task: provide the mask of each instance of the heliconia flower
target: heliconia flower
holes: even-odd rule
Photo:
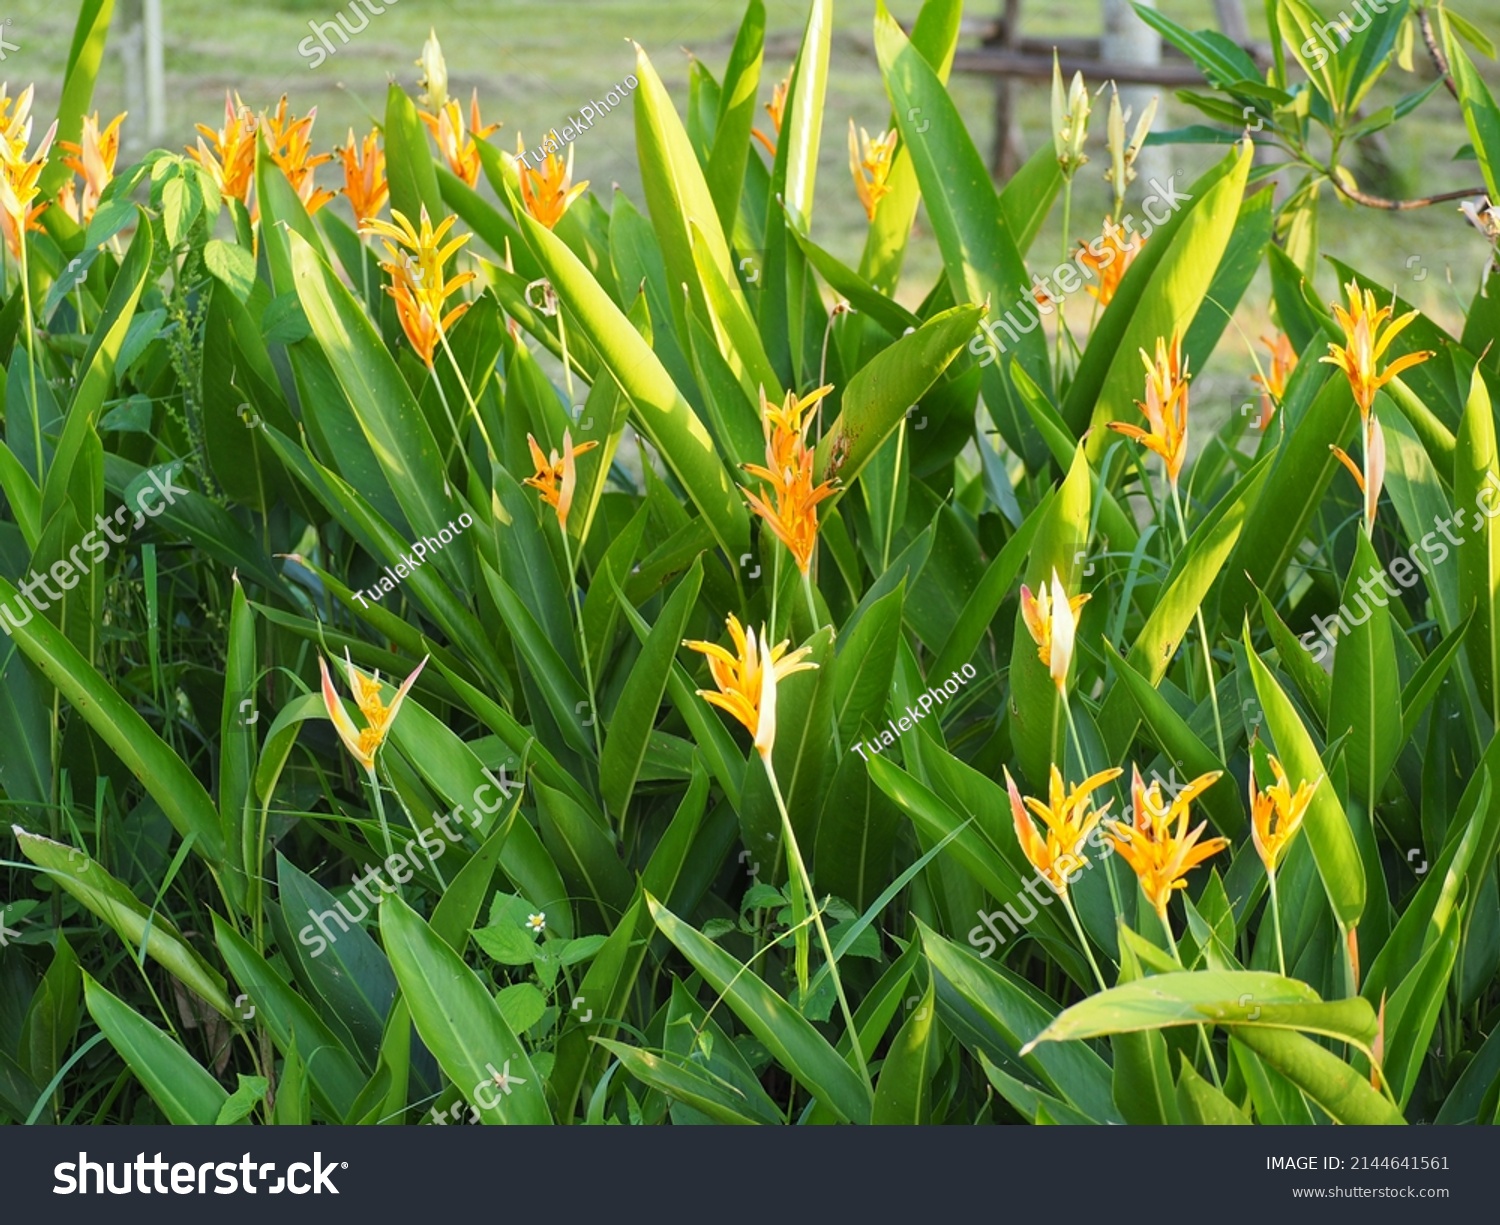
[[[31,106],[35,87],[29,86],[13,100],[0,85],[0,229],[13,256],[20,259],[25,231],[39,228],[35,219],[48,206],[48,202],[32,207],[39,192],[39,178],[45,166],[58,124],[54,121],[33,153],[27,153],[32,127]]]
[[[1345,373],[1362,416],[1368,418],[1377,391],[1402,372],[1424,362],[1435,355],[1432,351],[1417,351],[1394,360],[1382,371],[1378,370],[1378,363],[1395,338],[1419,313],[1413,310],[1391,321],[1382,331],[1381,324],[1393,314],[1394,304],[1377,309],[1375,295],[1371,290],[1361,291],[1356,281],[1351,280],[1345,288],[1349,298],[1348,310],[1336,302],[1332,308],[1345,337],[1344,346],[1329,341],[1327,354],[1320,361],[1340,367]]]
[[[419,59],[414,62],[424,70],[418,84],[424,90],[419,99],[421,105],[431,112],[439,111],[448,101],[447,87],[448,77],[445,59],[434,29],[430,28],[429,36],[424,44]]]
[[[1275,409],[1284,396],[1286,383],[1298,363],[1298,355],[1286,334],[1278,332],[1274,338],[1262,336],[1261,340],[1270,352],[1270,370],[1266,375],[1254,374],[1250,379],[1263,388],[1260,426],[1263,430],[1273,417]]]
[[[483,140],[499,128],[501,124],[482,125],[476,89],[472,92],[469,124],[467,132],[458,101],[450,98],[436,114],[421,112],[420,117],[429,130],[453,173],[472,189],[477,183],[481,167],[475,140]]]
[[[1091,111],[1090,98],[1081,73],[1076,71],[1065,97],[1061,70],[1055,51],[1051,103],[1054,146],[1058,162],[1065,179],[1070,179],[1089,159],[1083,152],[1086,143],[1088,122]]]
[[[517,137],[517,164],[523,203],[528,214],[549,229],[553,229],[573,202],[589,186],[589,179],[571,186],[574,146],[569,142],[566,162],[560,157],[555,149],[549,151],[539,167],[533,169],[522,159],[526,152],[520,133]]]
[[[318,111],[315,106],[302,119],[288,114],[288,98],[283,94],[274,113],[263,118],[271,160],[282,170],[309,214],[315,213],[336,196],[332,190],[317,188],[314,181],[314,172],[317,167],[333,160],[332,152],[312,156],[310,134]]]
[[[1200,842],[1206,821],[1188,832],[1189,803],[1217,780],[1223,772],[1213,771],[1185,784],[1168,806],[1162,802],[1159,781],[1145,787],[1137,768],[1133,766],[1132,798],[1133,812],[1131,824],[1108,820],[1112,844],[1136,874],[1145,895],[1165,925],[1168,901],[1174,891],[1186,888],[1186,873],[1229,845],[1227,838],[1215,837]]]
[[[854,122],[851,118],[849,125],[849,153],[850,167],[858,195],[869,221],[873,222],[878,203],[891,189],[887,184],[897,139],[897,132],[893,129],[882,133],[872,140],[863,128],[859,129],[857,139]]]
[[[1122,769],[1113,768],[1097,773],[1066,791],[1060,770],[1055,764],[1051,765],[1048,803],[1029,797],[1023,799],[1007,768],[1004,773],[1015,828],[1022,851],[1033,867],[1058,894],[1066,894],[1069,877],[1082,867],[1078,851],[1085,839],[1108,810],[1110,801],[1096,811],[1090,798],[1091,792],[1122,775]],[[1027,808],[1044,822],[1045,836],[1039,834]]]
[[[787,74],[774,86],[771,100],[764,107],[772,121],[776,135],[779,139],[782,126],[784,112],[792,69],[789,69]],[[777,152],[777,142],[758,129],[752,129],[752,136],[758,140],[774,160]]]
[[[380,146],[377,129],[372,129],[360,146],[356,146],[354,131],[349,128],[347,145],[335,150],[341,162],[344,178],[343,194],[348,198],[356,219],[357,228],[364,229],[379,213],[389,199],[389,185],[386,175],[385,155]]]
[[[1310,784],[1305,780],[1300,781],[1294,793],[1284,767],[1274,755],[1269,758],[1276,781],[1263,791],[1258,787],[1252,769],[1249,781],[1252,823],[1252,841],[1269,874],[1273,875],[1298,831],[1312,799],[1322,781],[1322,777]]]
[[[830,383],[801,398],[789,391],[783,405],[770,405],[761,389],[761,413],[766,442],[766,465],[744,464],[745,471],[769,483],[776,505],[754,493],[746,491],[746,502],[791,552],[802,574],[808,574],[817,543],[818,525],[816,506],[835,492],[838,483],[830,480],[814,484],[815,451],[807,445],[806,436],[813,407],[833,388]]]
[[[697,690],[706,701],[728,712],[750,732],[763,759],[769,759],[775,740],[775,699],[777,683],[795,673],[814,669],[819,666],[804,659],[811,648],[803,646],[787,654],[788,640],[768,649],[764,626],[758,642],[754,629],[745,629],[734,615],[729,614],[726,623],[735,648],[733,653],[719,644],[685,639],[683,645],[706,656],[717,691]]]
[[[256,118],[236,94],[232,100],[226,90],[224,124],[217,132],[203,124],[194,125],[200,134],[196,148],[188,148],[188,154],[208,171],[223,196],[236,199],[248,207],[250,190],[253,183],[256,147]]]
[[[84,225],[93,217],[102,193],[114,176],[114,169],[119,149],[119,128],[127,114],[118,114],[101,132],[97,110],[93,115],[84,118],[80,142],[59,141],[59,148],[72,156],[63,159],[65,165],[83,179],[83,194],[76,206],[76,213],[64,207],[77,222]]]
[[[374,773],[376,754],[386,738],[408,693],[427,662],[427,656],[400,685],[389,707],[383,703],[378,672],[368,677],[351,663],[346,652],[346,674],[355,703],[366,721],[366,728],[358,729],[347,713],[335,688],[326,661],[320,656],[322,695],[328,715],[345,747],[367,772]]]
[[[437,345],[470,305],[462,301],[445,315],[443,311],[447,300],[476,275],[467,271],[445,280],[445,264],[473,235],[464,234],[443,245],[443,240],[458,218],[450,214],[434,230],[424,205],[420,215],[420,230],[401,211],[392,209],[393,223],[372,218],[361,227],[362,232],[381,235],[390,260],[381,261],[381,267],[392,276],[392,284],[386,288],[397,306],[398,317],[409,341],[428,367],[432,366]]]
[[[588,440],[575,447],[572,443],[570,430],[565,428],[561,456],[555,449],[545,455],[532,435],[528,433],[527,439],[536,471],[532,477],[525,478],[524,483],[539,490],[543,501],[555,509],[560,526],[565,532],[576,488],[576,457],[593,449],[599,445],[597,440]]]
[[[1175,331],[1169,344],[1164,338],[1157,338],[1155,362],[1143,350],[1139,351],[1147,371],[1145,401],[1136,401],[1149,423],[1149,430],[1128,423],[1109,422],[1109,428],[1134,439],[1163,458],[1170,482],[1175,489],[1187,452],[1189,397],[1187,364],[1181,353],[1181,334]]]
[[[1348,470],[1356,482],[1365,500],[1365,519],[1367,531],[1373,528],[1386,471],[1387,457],[1384,435],[1378,419],[1372,416],[1365,432],[1366,469],[1363,473],[1343,449],[1331,443],[1329,448]]]
[[[1105,173],[1106,181],[1113,185],[1116,197],[1123,197],[1125,189],[1136,177],[1134,166],[1145,139],[1151,129],[1159,101],[1155,95],[1145,108],[1127,145],[1124,131],[1133,113],[1128,108],[1122,112],[1117,88],[1111,85],[1111,101],[1107,124],[1107,142],[1112,165]]]
[[[1048,670],[1060,692],[1065,688],[1073,651],[1078,611],[1091,598],[1087,593],[1068,598],[1054,567],[1049,590],[1047,583],[1034,595],[1026,584],[1021,587],[1021,610],[1025,626],[1038,647],[1038,658]]]
[[[1101,306],[1108,306],[1113,299],[1128,269],[1146,242],[1145,237],[1137,236],[1127,245],[1121,239],[1123,231],[1113,223],[1112,217],[1106,216],[1099,238],[1080,246],[1076,257],[1078,261],[1090,269],[1099,279],[1099,285],[1086,285],[1087,292],[1098,300]]]

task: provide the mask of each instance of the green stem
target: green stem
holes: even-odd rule
[[[1195,1025],[1200,1043],[1215,1087],[1222,1092],[1223,1087],[1204,1024],[1199,1023]],[[1157,912],[1168,942],[1173,959],[1181,967],[1183,966],[1177,944],[1173,935],[1168,918],[1164,910]]]
[[[1279,905],[1275,873],[1273,869],[1268,874],[1268,878],[1279,969],[1282,976],[1286,976],[1286,967],[1284,955],[1282,932],[1279,911]]]
[[[376,769],[372,766],[368,772],[370,783],[374,797],[378,819],[386,851],[387,858],[394,854],[394,850]]]
[[[1089,964],[1099,985],[1101,991],[1108,990],[1107,985],[1093,953],[1088,939],[1082,927],[1068,892],[1063,891],[1059,895],[1069,916]]]
[[[1217,689],[1211,656],[1211,646],[1200,604],[1194,611],[1202,648],[1207,687],[1214,718],[1219,760],[1223,764],[1228,760],[1226,751],[1221,714],[1217,697]],[[1169,481],[1178,522],[1184,552],[1189,544],[1184,512],[1176,482]]]
[[[596,700],[596,694],[588,645],[576,579],[570,539],[566,524],[559,520],[567,568],[567,580],[577,621],[586,680],[593,737],[598,758],[602,765],[602,744]],[[623,812],[620,835],[623,842],[625,835]],[[603,808],[605,804],[601,793],[600,801]],[[604,815],[608,821],[607,809]]]
[[[900,478],[900,464],[903,455],[907,418],[903,417],[898,426],[890,503],[888,509],[886,529],[882,546],[882,573],[888,568],[891,544],[894,533],[894,524]]]
[[[873,1092],[873,1085],[860,1042],[859,1033],[846,997],[831,944],[817,904],[808,872],[805,865],[770,756],[769,751],[761,756],[775,798],[786,842],[789,864],[795,866],[800,886],[811,905],[812,915],[827,962],[860,1074],[867,1087]]]
[[[441,343],[449,359],[473,417],[485,444],[488,457],[493,465],[498,462],[497,455],[466,379],[447,340],[446,332],[440,329],[439,334]],[[442,385],[434,370],[434,378],[438,384],[440,396],[442,396]],[[446,397],[442,397],[445,411],[448,407]],[[450,410],[448,414],[451,423],[453,418]]]
[[[1069,238],[1071,227],[1072,177],[1070,173],[1065,179],[1062,221],[1061,252],[1061,263],[1066,264],[1068,260]],[[1063,299],[1059,297],[1056,301],[1057,323],[1056,344],[1055,381],[1060,393],[1062,376],[1063,352],[1063,335],[1066,328]]]

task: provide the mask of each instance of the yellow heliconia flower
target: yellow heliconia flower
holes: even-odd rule
[[[1164,338],[1157,338],[1154,363],[1144,350],[1140,351],[1146,370],[1146,399],[1136,403],[1148,420],[1149,430],[1128,423],[1109,422],[1109,428],[1132,438],[1163,458],[1170,483],[1175,489],[1187,454],[1189,399],[1187,364],[1181,353],[1181,334],[1175,331],[1169,344]]]
[[[570,186],[572,178],[574,146],[569,142],[566,161],[559,157],[555,148],[550,150],[539,167],[533,169],[522,159],[526,152],[522,136],[517,134],[517,164],[523,203],[528,214],[549,229],[553,229],[573,202],[589,185],[589,179]]]
[[[1078,612],[1091,597],[1087,593],[1068,598],[1054,567],[1049,588],[1045,583],[1035,595],[1024,583],[1021,589],[1021,610],[1025,626],[1038,647],[1038,658],[1049,671],[1060,693],[1065,687],[1073,652]]]
[[[302,119],[288,113],[288,98],[283,94],[274,113],[262,118],[271,159],[283,172],[311,216],[335,197],[333,190],[315,187],[314,172],[317,167],[333,160],[332,152],[312,156],[310,134],[318,111],[315,106]]]
[[[572,443],[570,430],[565,429],[561,456],[555,449],[545,455],[532,435],[528,433],[527,440],[536,470],[533,476],[525,479],[524,483],[539,490],[543,501],[555,508],[561,529],[565,532],[576,487],[576,456],[588,452],[599,445],[597,440],[588,440],[575,447]]]
[[[1132,798],[1134,810],[1131,824],[1108,820],[1112,844],[1136,874],[1143,892],[1165,925],[1167,908],[1172,892],[1186,887],[1185,873],[1229,845],[1227,838],[1215,837],[1199,842],[1206,821],[1188,832],[1189,803],[1217,780],[1223,772],[1213,771],[1187,783],[1168,805],[1163,803],[1159,781],[1145,787],[1137,768],[1133,766]]]
[[[345,710],[333,683],[326,661],[320,655],[323,700],[328,714],[345,746],[365,770],[373,775],[376,755],[389,732],[404,700],[427,662],[427,656],[400,685],[394,698],[388,708],[383,702],[378,672],[368,677],[351,663],[346,652],[346,675],[356,704],[366,722],[366,728],[358,729]]]
[[[444,244],[445,237],[458,218],[448,215],[435,229],[423,205],[418,229],[401,211],[392,209],[393,223],[371,218],[361,228],[362,232],[380,235],[390,259],[381,261],[381,267],[392,276],[392,284],[386,288],[396,303],[398,315],[406,336],[430,370],[438,343],[470,306],[465,301],[443,314],[447,300],[476,275],[466,271],[446,280],[444,269],[448,260],[473,236],[466,233]]]
[[[1394,339],[1417,315],[1415,309],[1393,320],[1382,331],[1381,324],[1393,314],[1394,304],[1377,309],[1375,295],[1371,290],[1361,291],[1356,281],[1351,280],[1345,288],[1349,298],[1348,310],[1335,302],[1332,308],[1345,337],[1345,345],[1328,342],[1329,353],[1318,360],[1338,367],[1344,370],[1362,417],[1368,418],[1377,391],[1402,372],[1436,355],[1430,351],[1418,351],[1396,359],[1382,371],[1377,369],[1380,360]]]
[[[1298,363],[1298,355],[1286,334],[1278,332],[1274,338],[1262,336],[1261,341],[1269,350],[1271,360],[1269,373],[1264,376],[1257,374],[1251,376],[1251,380],[1263,388],[1260,428],[1264,429],[1273,417],[1276,407],[1284,396],[1286,383]]]
[[[1029,797],[1023,799],[1007,768],[1004,772],[1016,833],[1022,850],[1033,867],[1059,895],[1066,894],[1070,876],[1082,868],[1079,850],[1085,839],[1108,810],[1110,802],[1095,810],[1089,797],[1094,790],[1112,781],[1124,772],[1117,767],[1102,771],[1067,790],[1058,767],[1051,765],[1048,803]],[[1045,836],[1039,834],[1027,808],[1044,822]]]
[[[1122,199],[1126,188],[1137,176],[1134,167],[1140,151],[1152,127],[1158,105],[1158,98],[1154,96],[1144,109],[1127,144],[1125,131],[1133,112],[1128,108],[1122,110],[1117,87],[1111,82],[1111,100],[1107,123],[1107,142],[1111,163],[1104,176],[1113,188],[1117,200]]]
[[[379,213],[389,199],[389,185],[386,175],[385,155],[380,147],[377,129],[372,129],[360,145],[356,145],[354,131],[349,128],[347,145],[334,150],[340,160],[344,177],[343,193],[349,200],[356,219],[357,228],[364,229]]]
[[[790,391],[781,406],[770,405],[761,388],[761,411],[766,443],[766,465],[744,464],[746,472],[770,483],[776,506],[754,493],[746,491],[746,502],[791,552],[802,574],[808,574],[816,547],[818,530],[817,505],[835,492],[837,483],[830,480],[814,485],[814,451],[805,441],[813,407],[833,388],[829,383],[800,398]]]
[[[45,166],[57,126],[54,121],[33,153],[28,156],[27,149],[32,128],[31,106],[35,86],[28,86],[15,100],[9,97],[4,86],[0,84],[0,226],[12,255],[21,259],[25,231],[36,228],[35,219],[47,206],[47,202],[32,208],[39,191],[38,180]]]
[[[1322,781],[1322,776],[1312,783],[1301,781],[1294,792],[1283,766],[1274,755],[1268,758],[1276,781],[1263,791],[1256,785],[1253,769],[1249,779],[1252,841],[1269,874],[1273,875],[1298,831],[1312,799]]]
[[[236,199],[247,206],[254,176],[257,119],[236,93],[233,98],[226,91],[224,124],[217,132],[203,124],[194,125],[200,134],[196,148],[187,148],[188,154],[208,171],[223,196]]]
[[[83,179],[83,193],[74,210],[64,206],[74,221],[85,224],[93,217],[102,193],[114,176],[114,169],[119,149],[119,128],[127,114],[118,114],[101,132],[97,110],[93,115],[84,118],[80,142],[59,141],[59,148],[70,155],[63,159],[65,165]]]
[[[1365,499],[1365,519],[1367,530],[1372,530],[1386,473],[1387,455],[1383,431],[1378,419],[1373,416],[1369,419],[1365,435],[1366,466],[1363,474],[1345,450],[1331,443],[1329,448],[1352,475]]]
[[[1083,151],[1086,145],[1088,121],[1091,113],[1091,100],[1081,72],[1076,72],[1065,93],[1057,54],[1054,50],[1054,67],[1051,98],[1051,112],[1055,154],[1064,178],[1069,180],[1089,159]]]
[[[1086,285],[1087,292],[1096,298],[1101,306],[1108,306],[1113,299],[1129,267],[1145,244],[1146,238],[1136,235],[1128,245],[1122,241],[1122,229],[1113,223],[1113,218],[1106,215],[1100,237],[1087,244],[1080,244],[1076,259],[1098,276],[1099,285]],[[1094,247],[1100,248],[1096,255]]]
[[[764,625],[758,642],[754,629],[745,629],[732,613],[725,620],[735,647],[734,653],[716,643],[684,639],[683,645],[706,656],[717,691],[699,689],[697,693],[710,703],[728,712],[749,731],[762,758],[768,760],[774,747],[776,684],[794,673],[815,669],[818,665],[804,660],[811,648],[803,646],[788,654],[789,640],[769,648]]]
[[[873,222],[878,203],[891,189],[887,184],[897,139],[897,132],[893,129],[882,133],[872,140],[862,127],[856,139],[855,122],[851,119],[849,125],[849,153],[850,167],[858,195],[869,221]]]
[[[457,99],[449,99],[436,114],[421,112],[420,117],[429,130],[453,173],[472,189],[477,183],[481,167],[476,141],[485,139],[500,127],[498,123],[482,125],[476,89],[472,92],[469,123],[467,132]]]

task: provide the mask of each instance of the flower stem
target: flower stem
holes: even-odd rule
[[[1204,1024],[1198,1022],[1195,1026],[1198,1033],[1199,1041],[1215,1087],[1222,1091],[1223,1087]],[[1171,929],[1171,925],[1166,913],[1162,910],[1157,912],[1173,958],[1181,968],[1183,965],[1179,950]]]
[[[1216,681],[1212,665],[1210,640],[1208,636],[1200,604],[1195,610],[1195,617],[1201,641],[1208,692],[1213,713],[1219,759],[1221,763],[1228,762],[1221,716],[1217,695]],[[1184,512],[1176,482],[1170,481],[1172,496],[1177,515],[1180,534],[1185,551],[1189,543]]]
[[[602,764],[602,745],[592,667],[576,579],[570,538],[565,524],[559,521],[567,568],[567,580],[572,599],[581,645],[581,652],[587,687],[591,725],[597,756]],[[620,835],[623,842],[625,836],[624,816],[622,812]],[[605,804],[601,795],[601,808]],[[607,809],[604,815],[608,821]]]
[[[377,773],[373,765],[368,773],[371,787],[374,797],[378,820],[388,859],[393,854],[394,850]]]
[[[439,334],[442,345],[448,357],[486,447],[487,455],[492,464],[498,462],[497,453],[490,438],[466,379],[451,349],[445,331],[440,329]],[[434,371],[434,378],[438,384],[440,395],[442,395],[441,381]],[[447,399],[443,397],[444,406],[447,410]],[[453,419],[449,410],[450,423]]]
[[[1088,939],[1083,929],[1069,894],[1063,890],[1059,895],[1069,916],[1089,964],[1102,991],[1107,990],[1108,987],[1093,953]]]
[[[812,915],[827,962],[860,1074],[866,1085],[873,1093],[873,1085],[860,1042],[859,1033],[846,997],[831,944],[829,940],[820,909],[817,905],[810,880],[769,754],[763,754],[762,759],[777,805],[782,824],[790,867],[795,866],[799,886],[812,908]],[[805,980],[801,985],[805,991]]]
[[[1281,925],[1279,913],[1279,903],[1274,870],[1267,873],[1268,877],[1274,930],[1278,957],[1279,970],[1282,975],[1286,975],[1286,968]]]
[[[1065,178],[1062,220],[1061,251],[1061,262],[1066,265],[1068,258],[1071,215],[1073,178],[1071,174]],[[1060,389],[1062,384],[1063,336],[1066,329],[1063,298],[1058,298],[1056,304],[1057,321],[1056,342],[1056,356],[1054,376],[1056,386]]]

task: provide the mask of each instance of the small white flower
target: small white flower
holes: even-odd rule
[[[529,914],[526,925],[534,934],[540,934],[545,928],[546,923],[545,918],[545,912]]]

